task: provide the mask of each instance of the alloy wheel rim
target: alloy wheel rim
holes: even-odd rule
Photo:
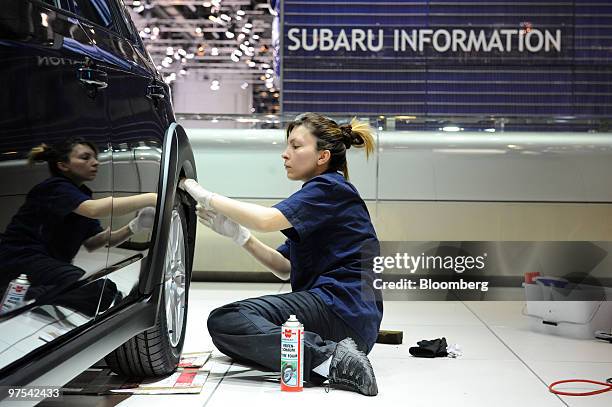
[[[170,228],[165,259],[165,305],[167,332],[170,343],[173,347],[177,346],[182,336],[183,322],[185,312],[185,250],[183,229],[180,215],[178,211],[174,209],[171,216]]]

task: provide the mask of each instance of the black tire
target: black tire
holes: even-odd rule
[[[188,228],[187,220],[185,209],[189,207],[182,202],[188,202],[183,196],[182,191],[177,191],[175,202],[172,213],[178,213],[184,237],[184,259],[185,274],[184,309],[180,339],[173,345],[168,332],[168,324],[165,307],[166,284],[162,284],[162,291],[158,307],[158,316],[156,326],[137,335],[106,356],[105,360],[111,370],[120,375],[132,377],[155,377],[168,375],[175,371],[179,362],[185,338],[188,306],[188,297],[191,274],[191,265],[193,257],[190,232],[192,228]],[[157,240],[167,245],[166,239]]]

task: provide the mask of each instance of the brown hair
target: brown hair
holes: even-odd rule
[[[348,168],[346,158],[346,151],[352,146],[365,149],[367,159],[374,150],[375,144],[373,136],[373,131],[369,124],[364,122],[358,121],[355,117],[348,123],[340,125],[333,120],[320,114],[308,112],[297,116],[287,127],[286,136],[288,138],[292,130],[297,127],[302,126],[306,127],[317,140],[317,151],[329,150],[331,154],[328,168],[335,171],[339,170],[343,172],[345,179],[349,179]]]
[[[28,161],[31,166],[34,162],[47,161],[49,169],[52,175],[57,176],[63,175],[61,171],[57,166],[58,162],[68,162],[69,160],[70,154],[76,145],[86,145],[92,149],[97,158],[98,150],[94,144],[80,137],[71,137],[51,146],[43,143],[31,149],[28,155]]]

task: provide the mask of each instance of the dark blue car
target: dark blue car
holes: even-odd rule
[[[174,120],[170,91],[149,56],[121,0],[4,0],[0,9],[0,289],[0,386],[62,385],[102,358],[119,374],[142,377],[164,375],[176,370],[185,337],[188,297],[195,236],[194,202],[176,187],[181,177],[196,178],[193,154],[184,130]]]

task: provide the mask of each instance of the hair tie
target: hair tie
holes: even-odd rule
[[[352,127],[349,123],[344,125],[340,126],[342,133],[343,138],[342,136],[343,145],[344,143],[346,149],[349,149],[353,143],[354,142],[354,138],[352,132]]]

